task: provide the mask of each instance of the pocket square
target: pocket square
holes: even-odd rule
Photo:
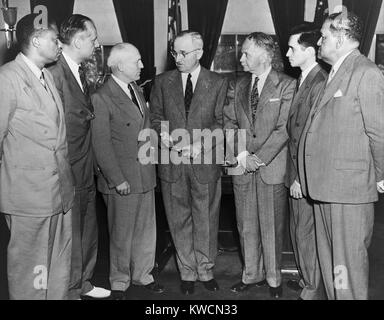
[[[275,102],[280,101],[280,98],[273,98],[268,101],[270,102]]]
[[[341,97],[343,96],[343,94],[341,90],[340,89],[335,93],[334,98]]]

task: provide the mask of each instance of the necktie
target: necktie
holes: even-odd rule
[[[296,85],[296,89],[295,93],[297,93],[299,90],[302,78],[302,74],[300,74],[299,79],[298,77]]]
[[[251,102],[251,109],[253,125],[255,123],[256,115],[257,108],[259,100],[258,83],[259,79],[260,78],[256,77],[253,85],[250,98]]]
[[[130,92],[131,96],[131,99],[133,103],[137,106],[141,115],[143,115],[138,101],[132,85],[130,84],[128,84],[128,88]]]
[[[331,72],[330,73],[327,81],[327,85],[330,83],[333,78],[335,74],[336,73],[334,69],[332,68]]]
[[[44,73],[43,70],[40,77],[40,81],[43,86],[47,92],[51,95],[52,99],[55,101],[53,94],[50,89],[45,79]]]
[[[86,76],[84,67],[81,65],[80,65],[78,70],[82,86],[84,95],[87,97],[89,97],[89,89],[88,84],[86,80]]]
[[[191,74],[189,74],[187,80],[186,84],[185,95],[184,99],[186,112],[187,118],[188,116],[189,111],[193,96],[193,87],[191,79]]]

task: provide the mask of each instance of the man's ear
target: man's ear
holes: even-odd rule
[[[32,45],[37,48],[40,46],[40,42],[38,38],[39,37],[33,37],[31,41]]]
[[[202,57],[204,53],[204,50],[202,49],[198,51],[197,55],[197,59],[200,60]]]
[[[336,48],[339,49],[341,48],[345,40],[345,35],[340,34],[340,35],[337,36]]]
[[[73,45],[76,49],[80,49],[81,48],[80,39],[79,37],[75,36],[73,40]]]

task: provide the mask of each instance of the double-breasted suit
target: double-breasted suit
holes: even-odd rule
[[[146,143],[150,143],[157,148],[153,140],[141,141],[140,134],[147,130],[149,138],[153,137],[149,132],[151,127],[149,110],[141,90],[135,83],[130,83],[134,88],[137,99],[140,105],[141,111],[113,78],[110,78],[92,97],[96,117],[92,124],[92,139],[98,167],[97,180],[98,190],[103,194],[108,210],[108,217],[110,240],[110,280],[112,290],[125,291],[132,283],[138,285],[147,285],[155,281],[150,273],[154,267],[156,244],[156,227],[154,189],[156,185],[155,159],[144,159],[147,152],[142,152],[142,148]],[[125,181],[130,185],[130,192],[128,196],[120,196],[115,189]]]
[[[295,259],[304,287],[301,293],[301,298],[306,300],[323,299],[321,275],[317,255],[314,219],[314,212],[312,200],[307,197],[296,199],[289,197],[290,209],[290,231]],[[312,107],[315,103],[318,95],[328,77],[327,73],[317,64],[307,75],[294,97],[290,110],[287,123],[287,129],[289,137],[286,179],[286,187],[290,188],[295,181],[302,185],[298,172],[298,145],[309,113]]]
[[[368,256],[367,251],[372,235],[374,216],[373,202],[378,200],[376,182],[384,180],[384,78],[379,69],[357,50],[353,50],[345,59],[329,84],[325,86],[309,116],[299,146],[299,176],[306,179],[303,185],[306,193],[315,201],[315,217],[320,265],[329,299],[366,299],[368,295]]]
[[[295,80],[272,69],[268,74],[261,92],[254,123],[252,119],[250,100],[252,78],[251,74],[243,75],[230,82],[226,104],[224,108],[224,128],[239,133],[241,129],[245,130],[245,141],[239,142],[239,135],[234,134],[236,140],[226,143],[233,146],[233,156],[237,155],[244,151],[257,156],[264,165],[260,167],[256,173],[233,176],[237,221],[244,263],[242,281],[246,284],[252,284],[266,279],[271,287],[278,287],[282,283],[280,267],[281,267],[284,214],[287,196],[287,191],[284,185],[287,157],[287,144],[288,136],[286,128],[288,115],[295,88]]]
[[[171,161],[167,164],[161,158],[158,168],[160,178],[162,182],[162,194],[169,226],[177,252],[177,259],[182,281],[194,281],[198,279],[202,281],[210,281],[213,277],[213,269],[217,252],[218,223],[221,193],[221,170],[213,156],[211,164],[202,160],[200,164],[176,164]],[[181,73],[176,70],[164,73],[156,78],[151,94],[150,102],[152,126],[159,134],[162,130],[162,121],[167,123],[170,134],[178,129],[182,129],[183,140],[186,146],[193,142],[193,129],[200,129],[219,130],[222,134],[222,113],[227,87],[227,80],[219,75],[201,67],[197,81],[188,115],[186,114]],[[203,153],[213,153],[212,150],[220,147],[214,143],[212,147],[204,149]]]
[[[63,108],[59,95],[55,88],[52,77],[48,70],[43,69],[47,90],[42,84],[27,63],[26,57],[19,53],[15,60],[1,67],[0,72],[0,101],[0,212],[5,213],[11,236],[8,248],[8,270],[9,292],[11,299],[67,299],[71,250],[71,208],[73,204],[74,193],[73,178],[69,162]],[[37,279],[40,273],[41,279]],[[36,287],[36,283],[42,284]]]
[[[68,150],[71,167],[75,178],[75,199],[72,211],[72,226],[73,234],[72,236],[73,244],[71,270],[70,293],[70,299],[78,299],[81,294],[85,294],[93,289],[91,282],[97,257],[98,237],[97,221],[95,203],[94,160],[93,152],[91,142],[91,137],[90,122],[94,119],[93,108],[90,102],[90,97],[85,95],[80,84],[78,83],[63,53],[57,63],[49,68],[53,76],[56,87],[62,100],[65,113],[65,121],[67,130]]]

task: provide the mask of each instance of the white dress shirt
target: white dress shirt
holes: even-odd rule
[[[195,91],[196,86],[199,75],[201,70],[201,66],[199,65],[191,74],[191,80],[193,88],[193,91]],[[185,95],[186,85],[189,73],[181,73],[182,79],[183,88],[183,92]]]
[[[346,58],[355,50],[353,49],[346,54],[339,58],[337,62],[333,65],[328,78],[327,83],[328,84],[332,80]]]
[[[63,51],[62,54],[68,65],[71,71],[80,87],[83,92],[84,92],[80,76],[79,71],[80,64],[78,64],[74,61],[66,54]]]
[[[38,79],[40,81],[42,74],[42,70],[38,67],[37,67],[35,63],[34,63],[22,53],[21,52],[21,57],[22,57],[24,61],[32,72]]]

